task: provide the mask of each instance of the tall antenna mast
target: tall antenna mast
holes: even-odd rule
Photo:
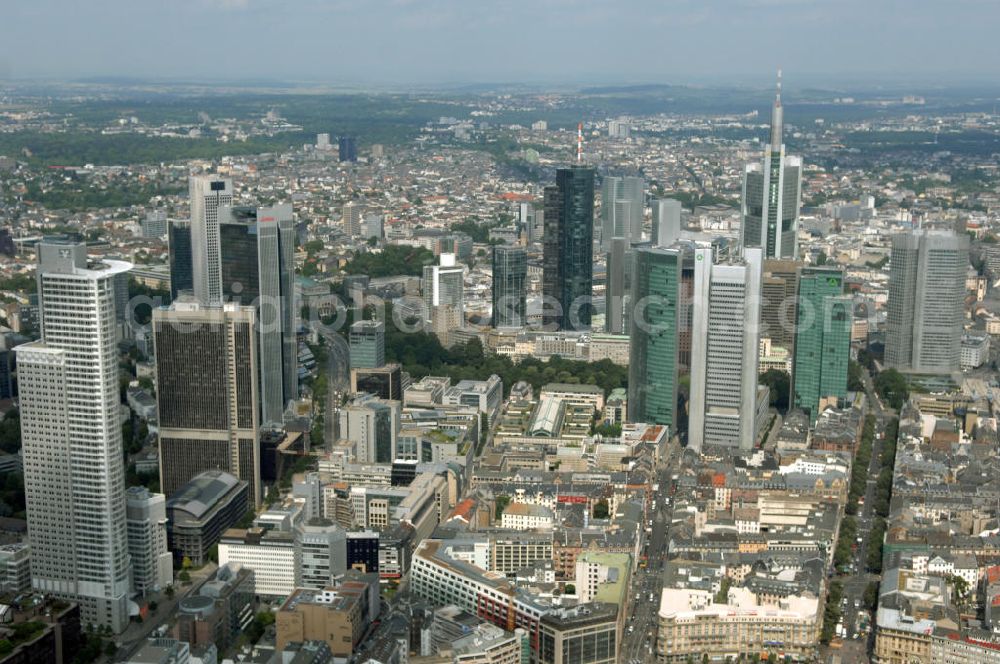
[[[577,164],[582,163],[583,151],[583,143],[582,126],[582,122],[578,122],[577,148]]]

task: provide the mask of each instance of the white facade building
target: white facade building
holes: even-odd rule
[[[42,243],[38,247],[38,283],[42,340],[17,347],[27,517],[32,559],[32,589],[80,603],[83,624],[107,625],[116,633],[127,628],[130,569],[126,529],[126,511],[119,394],[118,350],[116,345],[114,277],[130,270],[131,264],[118,261],[88,262],[85,244]]]
[[[166,500],[163,494],[150,493],[146,487],[129,487],[126,493],[126,517],[129,553],[132,561],[132,582],[134,591],[143,595],[166,588],[173,580],[172,556],[167,547],[167,531]]]
[[[189,182],[191,229],[192,274],[195,295],[203,304],[210,305],[222,304],[223,295],[219,207],[231,205],[233,201],[233,189],[231,179],[208,175],[190,177]]]
[[[742,263],[713,264],[711,249],[699,248],[695,253],[694,302],[689,437],[694,450],[700,450],[704,444],[731,446],[748,450],[753,447],[756,431],[762,255],[761,248],[745,248]]]

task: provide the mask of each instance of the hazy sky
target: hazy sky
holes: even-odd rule
[[[774,68],[782,65],[790,82],[873,80],[905,76],[908,80],[952,82],[972,80],[995,81],[1000,73],[1000,2],[993,0],[207,0],[0,0],[0,78],[115,76],[199,79],[267,79],[386,84],[472,82],[744,82],[758,84],[772,77]]]

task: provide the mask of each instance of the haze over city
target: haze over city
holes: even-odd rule
[[[464,83],[693,83],[762,84],[779,65],[787,69],[791,86],[917,82],[942,86],[992,81],[1000,51],[994,28],[1000,23],[1000,6],[988,0],[876,0],[626,0],[619,2],[556,0],[513,0],[488,4],[458,0],[369,0],[364,2],[313,0],[179,0],[168,2],[38,0],[6,3],[3,10],[4,35],[0,48],[0,78],[39,78],[119,77],[205,81],[305,82],[398,87]]]

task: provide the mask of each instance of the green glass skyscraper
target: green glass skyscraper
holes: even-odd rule
[[[817,419],[821,400],[832,397],[841,398],[846,396],[847,389],[852,313],[851,297],[843,295],[843,272],[838,268],[805,267],[800,271],[794,353],[792,394],[793,406],[807,411],[812,422]]]
[[[543,290],[546,300],[543,321],[547,326],[577,330],[589,330],[591,325],[592,304],[594,200],[594,169],[583,166],[558,169],[555,187],[546,187],[544,193]]]
[[[690,355],[690,308],[693,279],[693,253],[686,245],[677,245],[670,248],[639,247],[634,252],[634,276],[630,299],[635,308],[630,336],[628,420],[632,422],[644,422],[677,427],[678,380],[680,373],[686,373]]]
[[[493,276],[492,299],[492,322],[494,328],[505,327],[521,327],[526,325],[527,261],[527,253],[524,247],[498,245],[494,247],[492,264]]]

